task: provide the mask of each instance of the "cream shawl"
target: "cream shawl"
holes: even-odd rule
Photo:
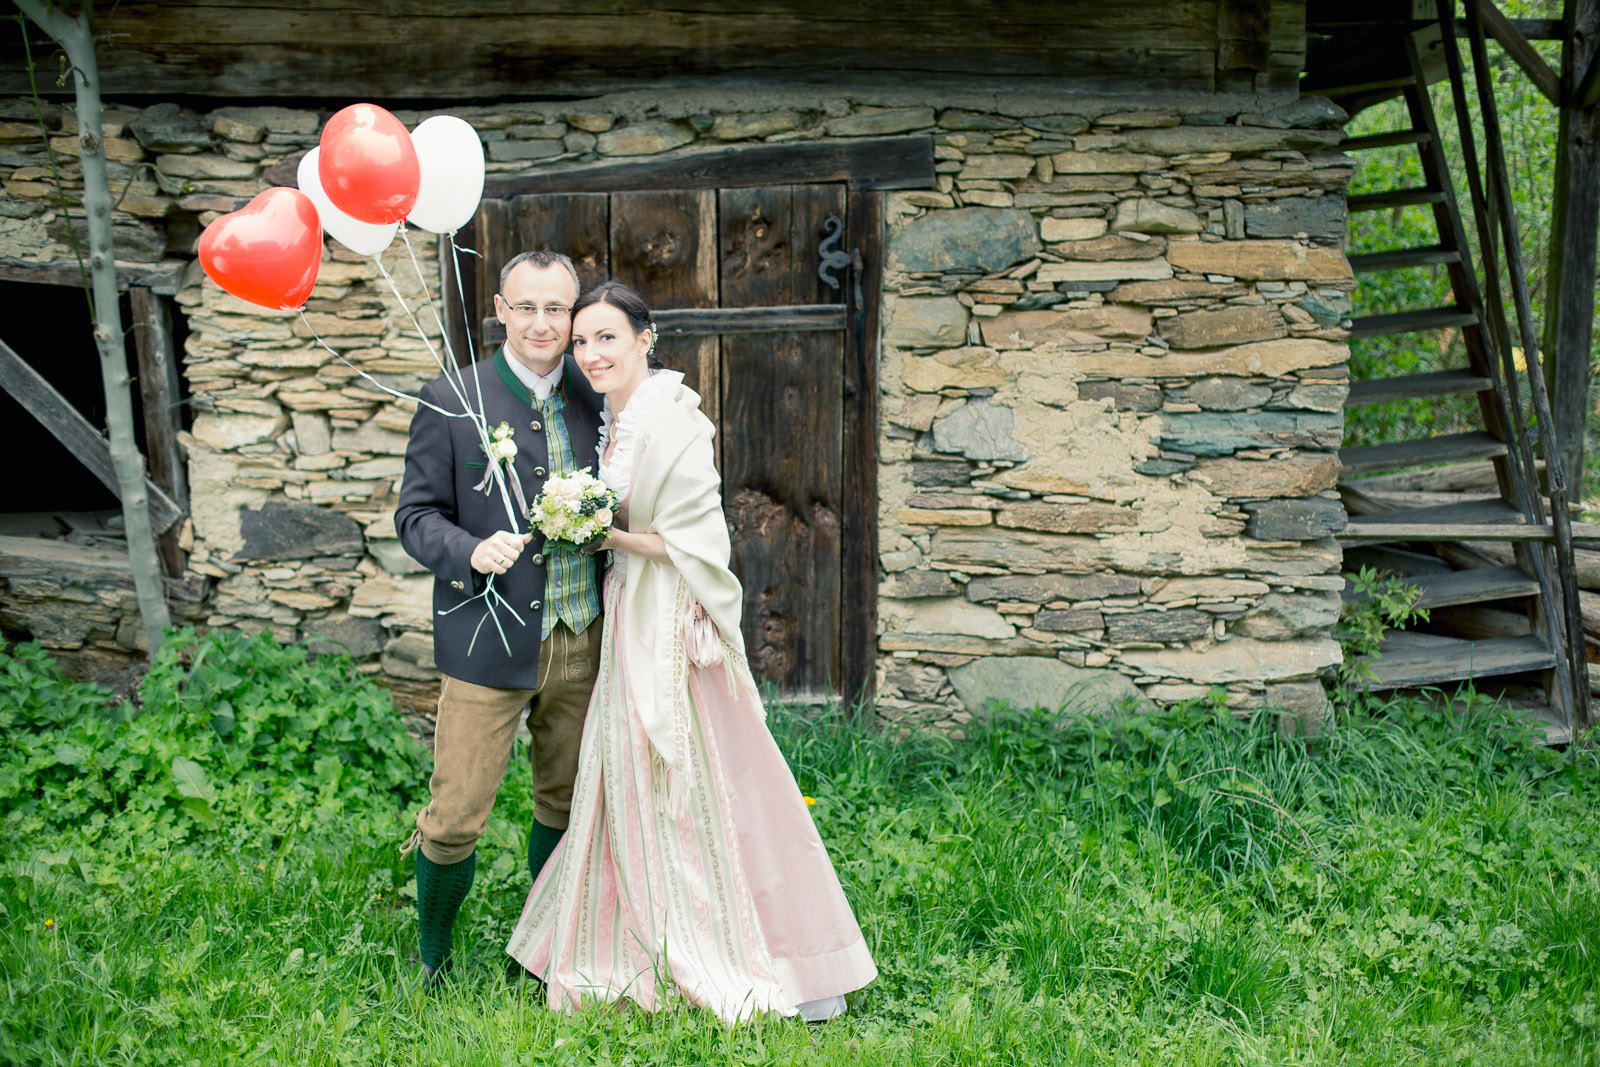
[[[740,623],[743,589],[729,568],[731,544],[720,498],[720,480],[713,457],[714,426],[699,410],[700,398],[676,372],[659,372],[642,384],[630,402],[647,401],[635,444],[627,524],[631,533],[659,533],[671,563],[658,563],[642,556],[629,556],[623,598],[622,664],[629,694],[659,760],[674,772],[685,768],[688,723],[687,696],[689,663],[682,624],[690,598],[698,601],[716,627],[723,645],[729,681],[758,696],[745,659]],[[759,714],[759,698],[752,701]]]

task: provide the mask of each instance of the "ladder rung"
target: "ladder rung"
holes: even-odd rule
[[[1445,199],[1445,193],[1439,190],[1424,188],[1410,188],[1349,196],[1347,203],[1349,212],[1377,210],[1416,205],[1442,203]]]
[[[1349,408],[1390,401],[1428,397],[1477,394],[1492,389],[1491,379],[1466,369],[1447,370],[1356,381],[1352,382],[1344,407]]]
[[[1446,682],[1548,669],[1556,664],[1556,655],[1539,636],[1529,636],[1472,641],[1444,638],[1423,645],[1387,649],[1371,662],[1372,678],[1359,683],[1363,688],[1376,690],[1433,685]]]
[[[1460,251],[1436,245],[1411,248],[1399,249],[1349,256],[1349,262],[1354,273],[1364,273],[1459,262],[1461,258]]]
[[[1445,307],[1359,317],[1353,320],[1349,335],[1353,339],[1416,332],[1477,324],[1478,318],[1474,312],[1457,307]]]
[[[1424,145],[1431,142],[1432,136],[1427,131],[1407,130],[1348,138],[1340,146],[1342,151],[1359,151],[1399,146],[1409,144]]]
[[[1404,469],[1409,467],[1460,462],[1502,456],[1507,453],[1507,445],[1483,430],[1375,445],[1346,447],[1340,450],[1339,455],[1345,474],[1363,473]]]
[[[1412,579],[1410,583],[1420,590],[1421,595],[1413,607],[1427,609],[1511,598],[1539,595],[1539,582],[1513,565],[1501,565],[1457,571]]]

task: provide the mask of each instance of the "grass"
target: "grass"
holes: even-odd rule
[[[917,731],[895,734],[775,710],[774,727],[813,809],[882,972],[844,1019],[819,1027],[779,1019],[728,1030],[704,1011],[551,1013],[504,977],[501,950],[526,892],[521,833],[530,809],[525,772],[511,775],[484,842],[479,881],[458,924],[455,979],[437,996],[409,993],[402,965],[415,947],[410,864],[396,854],[409,826],[404,811],[358,810],[309,831],[274,832],[221,819],[207,836],[153,848],[131,833],[6,835],[0,849],[0,1064],[849,1064],[1569,1064],[1596,1063],[1600,1028],[1594,980],[1600,958],[1599,766],[1593,753],[1537,750],[1514,720],[1485,709],[1453,720],[1419,704],[1359,705],[1314,749],[1202,706],[1106,720],[1003,711],[958,739]]]

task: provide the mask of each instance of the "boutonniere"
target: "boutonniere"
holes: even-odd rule
[[[520,483],[515,474],[513,463],[519,449],[514,439],[514,431],[507,421],[502,421],[490,431],[487,447],[487,459],[485,475],[478,485],[473,487],[487,495],[492,492],[492,483],[496,464],[503,461],[505,478],[518,502],[519,506],[525,514],[527,510]]]
[[[498,459],[508,461],[514,460],[518,450],[514,437],[514,431],[506,421],[502,421],[491,432],[490,454],[492,459]]]

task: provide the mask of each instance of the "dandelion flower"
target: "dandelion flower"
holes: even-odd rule
[[[810,796],[803,796],[804,803],[808,808],[813,806],[817,803],[816,799]]]

